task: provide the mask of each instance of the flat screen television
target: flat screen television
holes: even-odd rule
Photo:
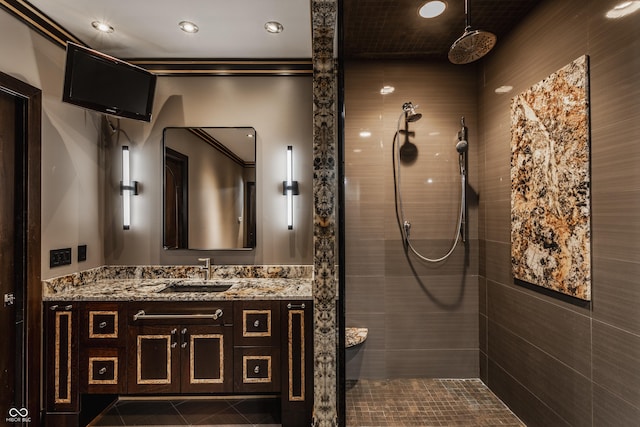
[[[66,60],[63,94],[63,101],[75,105],[111,115],[150,122],[156,83],[156,76],[150,72],[134,65],[91,49],[72,43],[67,43]]]

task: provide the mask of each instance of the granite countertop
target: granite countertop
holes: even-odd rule
[[[42,296],[45,301],[218,301],[241,300],[280,300],[287,299],[308,300],[312,299],[312,279],[308,278],[231,278],[213,279],[206,281],[200,279],[148,278],[102,279],[89,282],[81,286],[71,286]],[[221,292],[200,291],[160,292],[171,286],[177,287],[184,286],[221,286],[231,285],[229,289]]]

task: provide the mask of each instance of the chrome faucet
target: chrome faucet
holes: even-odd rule
[[[211,259],[209,258],[199,258],[198,261],[200,262],[204,262],[204,265],[200,265],[199,267],[203,272],[204,270],[204,280],[209,280],[210,276],[210,271]]]

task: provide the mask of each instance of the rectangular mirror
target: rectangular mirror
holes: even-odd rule
[[[256,247],[256,132],[252,127],[167,127],[163,133],[164,188],[163,195],[163,245],[165,249],[186,249],[209,250],[223,249],[248,250]]]

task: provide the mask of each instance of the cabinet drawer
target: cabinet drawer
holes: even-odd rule
[[[83,353],[81,364],[81,376],[82,380],[81,389],[83,392],[90,393],[120,394],[126,392],[126,363],[125,350],[122,348],[88,348]]]
[[[234,329],[235,331],[234,342],[236,346],[275,346],[279,345],[279,320],[280,316],[278,303],[273,301],[237,301],[234,310]]]
[[[279,392],[280,386],[280,364],[279,349],[270,347],[236,347],[234,358],[234,391],[239,392]]]
[[[121,308],[117,303],[88,303],[82,308],[81,330],[81,336],[84,343],[89,345],[116,346],[124,345],[125,339],[124,332],[126,323],[124,317],[126,311]]]
[[[88,339],[92,339],[113,338],[117,339],[119,334],[118,325],[118,311],[93,311],[93,310],[88,313],[89,321]]]

